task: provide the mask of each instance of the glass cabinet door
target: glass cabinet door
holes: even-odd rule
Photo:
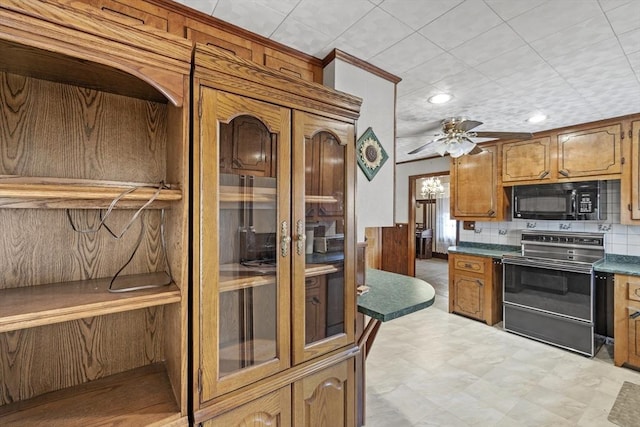
[[[354,148],[354,130],[352,125],[335,120],[294,111],[293,164],[294,171],[293,193],[294,197],[293,292],[294,313],[293,328],[294,363],[299,363],[336,349],[353,341],[353,315],[355,300],[354,253],[354,231],[353,198],[348,196],[353,186]]]
[[[233,390],[289,367],[290,289],[290,160],[290,113],[287,109],[202,87],[201,96],[201,206],[202,265],[200,318],[201,330],[202,400]]]

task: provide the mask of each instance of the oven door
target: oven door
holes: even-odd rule
[[[513,257],[503,259],[504,289],[504,303],[522,307],[577,320],[593,323],[593,295],[594,283],[591,264],[584,264],[572,262]]]

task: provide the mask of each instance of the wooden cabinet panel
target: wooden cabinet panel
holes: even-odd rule
[[[290,387],[288,386],[280,390],[273,392],[221,415],[211,420],[206,421],[202,423],[202,427],[291,427],[291,394]]]
[[[240,58],[252,61],[254,57],[251,42],[231,35],[211,26],[207,26],[191,21],[185,29],[186,37],[193,42],[215,47],[222,49]]]
[[[496,144],[487,146],[482,146],[483,152],[475,155],[466,155],[452,160],[450,169],[451,173],[451,213],[453,218],[487,220],[499,220],[504,217],[503,206],[503,190],[498,181],[498,150]]]
[[[458,254],[449,254],[449,312],[461,314],[485,322],[491,326],[502,319],[502,267],[500,262],[487,257]]]
[[[460,274],[456,273],[453,283],[453,292],[455,296],[454,300],[454,312],[468,316],[480,320],[484,319],[484,281],[476,277],[467,277]]]
[[[255,176],[273,176],[272,165],[272,136],[266,126],[257,118],[247,115],[242,115],[234,118],[230,124],[220,123],[220,173],[244,174]]]
[[[169,31],[169,19],[167,10],[163,9],[159,7],[142,1],[132,2],[122,2],[115,0],[82,0],[100,9],[108,15],[112,16],[120,22],[130,25],[146,25],[164,31]]]
[[[555,160],[555,154],[552,158],[552,150],[550,136],[528,141],[522,141],[502,145],[502,179],[503,183],[519,182],[524,181],[548,181],[556,175],[552,171],[552,160]]]
[[[621,135],[622,129],[621,124],[613,124],[608,126],[582,130],[568,133],[559,134],[557,138],[558,174],[558,180],[580,177],[589,177],[614,178],[620,176],[622,159],[621,148]]]
[[[302,427],[316,427],[320,426],[343,427],[351,427],[355,425],[355,389],[354,384],[355,378],[354,359],[350,359],[307,377],[295,383],[293,387],[293,397],[294,425]]]
[[[629,166],[625,168],[622,179],[621,190],[621,207],[622,211],[626,210],[630,211],[630,220],[625,221],[626,215],[623,215],[623,223],[629,223],[634,224],[634,220],[640,220],[640,140],[640,120],[636,120],[631,123],[630,138],[626,151],[629,155],[630,159]]]
[[[381,238],[382,236],[381,261],[381,269],[387,271],[412,276],[414,275],[415,267],[415,251],[411,251],[411,245],[413,236],[409,235],[410,230],[407,224],[397,224],[393,227],[382,227]]]
[[[614,361],[615,365],[620,366],[626,364],[640,369],[640,298],[638,295],[640,292],[640,277],[626,275],[616,274],[614,282],[614,334],[615,338],[614,345]]]

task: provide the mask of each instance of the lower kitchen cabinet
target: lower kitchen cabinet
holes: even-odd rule
[[[614,314],[614,334],[615,338],[614,347],[614,362],[616,366],[621,366],[625,364],[640,368],[640,276],[632,276],[616,274],[615,279]]]
[[[355,378],[354,359],[352,358],[296,381],[293,386],[293,399],[294,425],[298,427],[316,427],[321,426],[340,427],[355,426]]]
[[[490,325],[497,323],[502,320],[502,312],[501,308],[502,298],[502,284],[501,263],[489,257],[455,254],[449,254],[449,312],[459,314],[485,322]]]
[[[202,423],[202,427],[246,427],[250,426],[257,427],[263,426],[276,427],[287,427],[291,426],[291,391],[289,386],[287,386],[241,406],[230,411],[211,420]]]

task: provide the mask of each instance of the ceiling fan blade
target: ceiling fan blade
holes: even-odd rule
[[[467,154],[469,155],[473,155],[482,153],[484,150],[478,146],[477,145]]]
[[[455,125],[455,128],[462,131],[468,131],[477,127],[483,124],[483,122],[476,121],[472,120],[464,120],[459,123]]]
[[[428,122],[416,129],[410,132],[410,133],[398,135],[397,138],[407,138],[425,135],[430,133],[434,134],[442,130],[442,124],[441,120],[437,120],[439,121]]]
[[[480,131],[481,132],[475,132],[475,136],[481,138],[489,138],[512,139],[531,139],[533,136],[533,134],[528,132],[492,132],[488,131],[484,132]]]
[[[413,150],[408,153],[409,155],[416,154],[428,148],[428,146],[434,142],[436,141],[432,140],[421,146]]]

